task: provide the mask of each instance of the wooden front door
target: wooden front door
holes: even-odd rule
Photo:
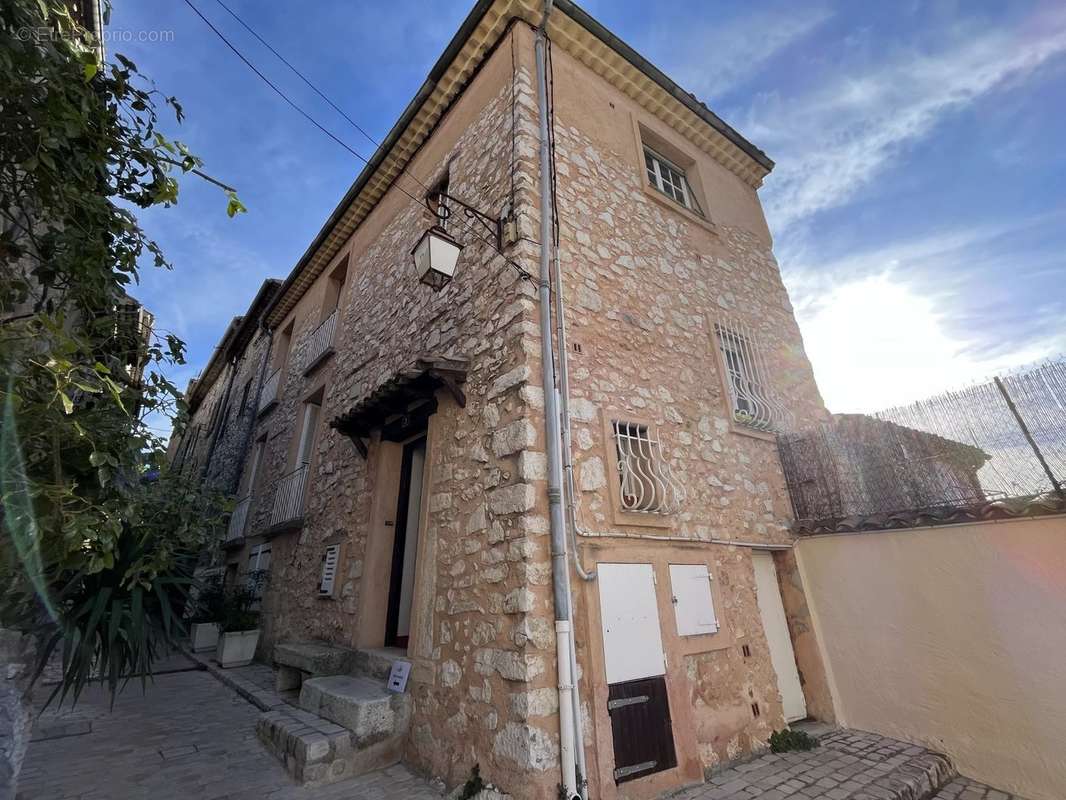
[[[385,642],[386,646],[407,648],[409,639],[421,513],[421,504],[426,451],[426,436],[421,436],[406,443],[403,450],[396,517],[387,614]]]
[[[597,565],[608,694],[608,711],[611,721],[615,764],[614,775],[616,784],[675,767],[677,763],[667,691],[663,650],[653,567],[649,564],[602,564]]]

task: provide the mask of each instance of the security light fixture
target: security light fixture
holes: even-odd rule
[[[439,226],[434,226],[423,233],[422,237],[412,251],[415,267],[421,282],[429,286],[435,291],[443,289],[453,278],[460,252],[463,246]]]

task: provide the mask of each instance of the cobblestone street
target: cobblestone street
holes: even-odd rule
[[[440,800],[437,789],[401,765],[325,787],[305,788],[295,785],[278,761],[262,747],[254,731],[261,710],[182,655],[168,658],[145,695],[133,684],[117,700],[114,712],[109,712],[106,694],[97,688],[87,690],[74,712],[44,714],[37,739],[30,745],[17,800],[191,800],[386,800]],[[769,754],[714,775],[707,784],[675,793],[672,800],[814,800],[889,800],[927,796],[927,787],[943,785],[931,800],[1024,800],[967,779],[955,776],[945,758],[922,748],[863,732],[834,730],[821,736],[822,746],[808,753]],[[238,677],[269,692],[269,670],[259,665],[226,673],[230,679]]]
[[[765,755],[731,769],[715,774],[707,784],[676,793],[671,800],[799,800],[910,800],[917,797],[935,800],[1025,800],[962,777],[957,777],[946,758],[923,748],[866,732],[844,730],[829,732],[819,737],[821,745],[812,751]],[[939,792],[929,794],[939,785]]]
[[[72,730],[91,722],[91,732],[32,742],[20,780],[18,800],[135,800],[357,800],[384,800],[388,798],[439,800],[440,794],[401,765],[322,788],[302,788],[294,784],[280,764],[257,740],[254,726],[261,711],[204,671],[183,671],[157,675],[146,695],[133,683],[119,697],[111,714],[105,693],[94,687],[86,691],[72,716]],[[177,656],[167,667],[193,667],[190,661]],[[45,687],[37,693],[47,696]]]

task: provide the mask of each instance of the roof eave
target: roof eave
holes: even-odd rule
[[[427,77],[381,144],[375,151],[297,262],[264,312],[263,319],[273,328],[291,311],[291,306],[285,309],[280,319],[273,319],[276,309],[285,299],[290,289],[299,279],[304,269],[324,244],[381,166],[421,109],[485,15],[499,0],[478,0],[430,71]],[[768,173],[773,169],[774,163],[768,156],[634,50],[570,0],[556,0],[554,7],[616,52],[628,63],[665,91],[740,150]],[[521,13],[511,13],[511,20],[521,19],[534,24]],[[522,12],[520,0],[513,12]]]
[[[613,49],[629,63],[654,82],[729,140],[770,173],[776,164],[764,152],[753,144],[665,74],[576,4],[567,0],[555,0],[554,6],[569,16],[582,27]]]

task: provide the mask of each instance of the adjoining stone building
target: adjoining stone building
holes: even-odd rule
[[[245,314],[234,318],[201,373],[190,382],[184,397],[187,406],[185,424],[181,436],[173,439],[168,447],[172,467],[184,473],[196,476],[220,491],[232,495],[237,491],[257,417],[259,399],[270,349],[270,336],[263,324],[263,313],[273,299],[281,281],[269,278],[260,287]]]
[[[522,274],[537,272],[539,110],[534,85],[534,32],[542,7],[531,0],[484,0],[476,5],[389,136],[261,314],[271,344],[248,451],[213,449],[207,471],[241,469],[242,538],[226,555],[233,573],[269,565],[259,658],[287,667],[283,680],[317,674],[310,661],[288,662],[291,642],[322,642],[335,672],[378,657],[412,664],[400,751],[409,764],[457,786],[478,763],[482,776],[519,798],[556,798],[560,739],[546,473],[544,405],[536,292]],[[774,165],[762,152],[570,2],[557,2],[551,14],[554,158],[569,377],[577,567],[571,569],[588,796],[641,798],[703,779],[708,771],[764,747],[771,732],[808,715],[831,720],[833,711],[791,549],[790,510],[774,433],[826,416],[776,262],[756,189]],[[438,292],[420,284],[409,255],[444,203],[448,232],[464,245],[454,279]],[[218,373],[194,388],[201,419],[225,393]],[[499,253],[488,230],[455,200],[504,220]],[[328,780],[336,775],[308,759],[304,780]],[[271,741],[299,740],[272,716]]]

